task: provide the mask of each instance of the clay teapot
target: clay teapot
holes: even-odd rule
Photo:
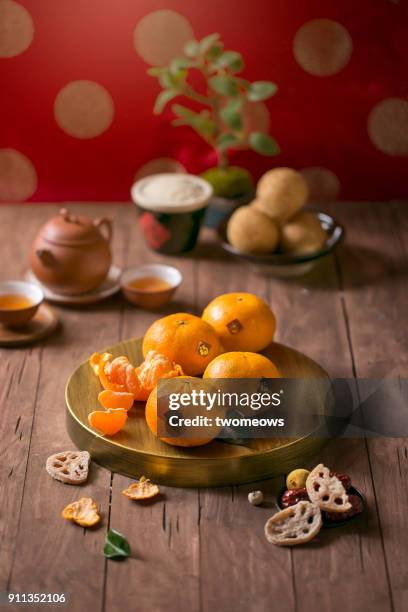
[[[30,260],[32,270],[41,283],[57,293],[64,295],[77,295],[91,291],[97,288],[106,277],[110,268],[112,259],[110,245],[112,233],[112,225],[110,220],[103,218],[92,220],[85,216],[74,215],[65,209],[61,209],[58,215],[52,218],[41,228],[32,245]]]

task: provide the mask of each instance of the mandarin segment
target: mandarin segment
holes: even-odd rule
[[[88,421],[90,425],[104,435],[112,436],[119,432],[125,425],[127,418],[127,411],[122,409],[109,409],[105,411],[93,411],[88,416]]]
[[[116,409],[120,408],[128,411],[133,405],[134,401],[134,397],[132,393],[124,392],[118,392],[109,390],[105,390],[100,392],[98,396],[98,400],[102,407],[106,409]]]
[[[148,398],[150,393],[161,378],[171,378],[181,376],[183,375],[183,371],[180,365],[179,365],[164,355],[153,350],[152,350],[147,353],[145,361],[135,370],[141,385],[141,389],[139,395],[136,399],[140,401],[146,401]]]

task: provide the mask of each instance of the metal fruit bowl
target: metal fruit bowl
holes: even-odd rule
[[[301,255],[296,255],[277,252],[269,254],[251,254],[245,253],[233,246],[228,242],[226,230],[227,226],[227,221],[221,224],[217,231],[223,249],[229,253],[253,266],[258,273],[279,277],[293,277],[302,275],[310,272],[317,262],[331,253],[337,246],[343,238],[345,233],[344,227],[332,217],[326,213],[313,211],[319,220],[323,228],[327,234],[327,239],[323,248],[318,251]]]

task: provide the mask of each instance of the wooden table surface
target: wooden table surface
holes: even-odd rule
[[[61,318],[61,329],[43,343],[25,349],[1,349],[0,367],[0,592],[66,593],[70,611],[118,610],[195,612],[345,610],[371,611],[406,610],[408,603],[408,456],[406,439],[383,439],[331,441],[318,458],[337,470],[348,472],[357,486],[367,494],[368,513],[344,528],[328,530],[312,545],[290,550],[269,545],[263,535],[264,522],[272,514],[272,503],[258,509],[248,505],[247,494],[255,485],[214,489],[164,489],[164,499],[146,506],[131,504],[121,493],[130,480],[93,464],[88,482],[84,488],[63,485],[51,479],[43,468],[48,455],[72,447],[65,429],[64,387],[70,372],[92,352],[126,338],[140,336],[157,315],[136,309],[117,296],[101,304],[81,309],[57,308]],[[229,291],[251,291],[268,300],[278,319],[277,339],[310,355],[336,377],[383,377],[408,375],[408,333],[407,329],[408,205],[401,203],[344,203],[325,207],[347,226],[347,240],[335,256],[326,258],[309,276],[289,281],[262,278],[223,254],[206,231],[194,255],[166,259],[146,250],[138,233],[134,207],[83,205],[82,212],[95,216],[110,214],[115,222],[115,263],[126,267],[144,261],[168,261],[183,270],[184,282],[167,313],[182,310],[198,313],[213,296]],[[57,208],[53,206],[26,205],[0,208],[0,279],[21,278],[27,264],[27,251],[38,228]],[[84,495],[94,498],[102,508],[103,522],[99,530],[87,531],[64,521],[60,515],[64,505]],[[127,535],[133,555],[123,563],[105,560],[101,551],[108,526]],[[269,500],[284,482],[282,477],[258,484]]]

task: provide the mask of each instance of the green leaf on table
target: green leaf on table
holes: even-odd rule
[[[275,155],[280,152],[279,146],[275,140],[268,135],[260,132],[252,132],[249,137],[249,143],[252,149],[258,153],[269,156]]]
[[[234,98],[230,100],[225,106],[220,109],[220,115],[223,120],[231,129],[236,130],[240,130],[242,127],[242,120],[240,111],[242,107],[242,100],[239,98]]]
[[[197,55],[199,51],[199,45],[198,41],[194,40],[191,40],[185,44],[184,49],[185,54],[190,58],[195,58]]]
[[[225,51],[214,60],[214,65],[219,68],[226,68],[233,72],[239,72],[243,69],[244,65],[243,59],[240,53],[233,51]]]
[[[160,92],[156,99],[154,106],[153,112],[157,115],[161,113],[165,107],[167,103],[178,95],[179,95],[179,91],[167,89]]]
[[[234,79],[227,75],[219,75],[210,78],[208,82],[211,88],[214,91],[220,95],[233,97],[238,95],[239,91],[238,86]]]
[[[224,133],[218,138],[217,143],[217,147],[222,150],[226,150],[231,147],[233,147],[239,144],[239,141],[237,137],[233,134],[228,132],[229,133]]]
[[[250,101],[261,101],[265,100],[269,98],[275,94],[277,90],[277,86],[273,83],[268,81],[254,81],[250,86],[248,90],[247,96]]]
[[[120,533],[114,529],[110,529],[106,535],[104,548],[103,551],[105,558],[117,559],[126,558],[131,554],[130,546],[126,538]]]
[[[218,33],[214,33],[207,36],[202,39],[199,43],[199,51],[201,55],[205,55],[217,42],[219,40],[220,36]]]

